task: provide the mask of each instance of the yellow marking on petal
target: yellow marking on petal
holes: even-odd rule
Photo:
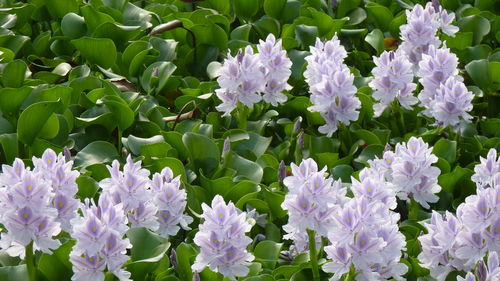
[[[52,159],[48,158],[50,159],[47,159],[47,163],[50,164],[52,163]]]
[[[475,241],[478,241],[479,239],[479,237],[477,235],[475,238]]]
[[[306,206],[307,208],[307,203],[303,202],[302,201],[301,206],[305,208]]]
[[[387,159],[387,161],[386,159],[387,163],[391,163],[391,159]]]
[[[164,213],[163,216],[164,218],[168,218],[169,216],[169,214],[168,213]]]
[[[15,171],[18,175],[20,173],[20,169],[18,168],[16,168]]]
[[[113,247],[113,243],[111,241],[108,245],[109,248]]]
[[[366,241],[365,240],[361,240],[361,245],[365,245],[366,243]]]
[[[23,216],[23,217],[27,219],[29,216],[29,214],[28,213],[24,213]]]
[[[97,230],[95,226],[90,229],[94,232],[96,232],[96,230]]]
[[[59,179],[62,179],[63,178],[63,174],[61,173],[59,173]]]
[[[60,203],[59,201],[59,205],[58,203],[59,207],[63,207],[64,203],[61,201]]]
[[[498,197],[497,195],[497,200],[500,201],[500,194]]]
[[[90,257],[87,259],[91,262],[93,262],[93,258],[91,257]]]
[[[44,224],[42,222],[39,226],[40,229],[44,227]]]
[[[27,188],[30,192],[33,188],[33,186],[32,185],[28,185]]]
[[[167,192],[167,197],[171,197],[172,193],[171,195],[171,192]]]
[[[346,220],[347,223],[350,223],[351,221],[350,217],[349,219],[348,217]]]
[[[370,192],[372,191],[372,187],[368,186],[370,187],[367,187],[367,191]]]
[[[227,253],[228,257],[232,257],[233,255],[234,254],[230,251],[229,253],[228,251],[228,255]]]
[[[415,145],[412,145],[411,148],[413,150],[417,149],[416,148]]]
[[[485,208],[483,207],[481,207],[481,211],[484,212],[485,210]]]
[[[246,83],[244,86],[245,89],[248,89],[249,87],[248,83],[247,85]]]
[[[219,218],[223,218],[224,216],[223,212],[222,214],[221,212],[219,215]]]
[[[130,186],[132,186],[133,183],[130,179],[127,184]]]
[[[315,183],[315,187],[319,187],[319,183]]]
[[[500,227],[495,227],[495,230],[494,228],[495,233],[496,233],[500,231]]]

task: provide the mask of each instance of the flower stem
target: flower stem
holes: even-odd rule
[[[31,241],[25,248],[25,261],[27,268],[29,279],[31,281],[35,281],[36,279],[36,270],[33,252],[33,241]]]
[[[247,113],[248,111],[246,106],[240,103],[237,108],[238,117],[238,128],[244,130],[248,129],[247,128]]]
[[[411,200],[408,206],[408,219],[411,220],[415,221],[418,220],[418,214],[420,210],[420,206],[418,202],[416,202],[412,197]]]
[[[313,278],[314,281],[320,281],[319,269],[318,266],[317,255],[316,246],[315,231],[308,229],[307,230],[309,241],[308,245],[309,243],[310,259],[312,268]]]

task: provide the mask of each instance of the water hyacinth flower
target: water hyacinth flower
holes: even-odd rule
[[[433,102],[431,103],[430,110],[431,114],[436,120],[436,122],[444,127],[451,126],[456,128],[459,124],[461,119],[469,123],[472,116],[467,112],[472,110],[473,106],[471,102],[473,98],[472,92],[468,91],[464,84],[460,80],[455,77],[450,77],[445,83],[440,85],[440,88],[436,91],[436,95]]]
[[[417,98],[412,95],[413,92],[416,88],[416,84],[412,82],[413,80],[413,74],[412,65],[402,51],[390,52],[384,51],[378,58],[374,56],[373,60],[376,66],[372,71],[374,78],[369,84],[369,85],[374,91],[372,95],[378,102],[374,107],[375,116],[380,116],[387,106],[395,99],[405,108],[411,110],[413,105],[417,103]]]
[[[500,251],[500,186],[486,188],[478,186],[477,194],[469,196],[457,208],[456,217],[447,212],[444,217],[434,211],[430,223],[425,225],[429,233],[419,237],[423,251],[417,258],[422,262],[423,266],[430,269],[431,276],[440,281],[445,280],[448,273],[454,270],[470,271],[476,267],[476,274],[479,280],[498,280],[496,279],[484,279],[478,277],[492,273],[491,276],[500,277],[500,270],[498,266],[498,259],[493,255]],[[488,252],[493,266],[488,269],[482,263]]]
[[[0,221],[8,232],[2,233],[0,245],[10,255],[24,257],[24,248],[33,241],[33,250],[39,250],[50,254],[62,244],[54,237],[63,231],[71,232],[70,222],[76,215],[76,210],[78,206],[78,200],[74,198],[77,191],[76,179],[80,174],[72,169],[72,161],[67,162],[62,154],[57,155],[54,151],[47,149],[41,158],[33,157],[34,169],[26,168],[21,159],[16,159],[12,166],[2,165],[2,172],[0,176]]]
[[[420,77],[419,82],[423,85],[423,90],[419,93],[418,98],[423,106],[427,108],[431,107],[440,86],[446,82],[450,77],[454,77],[459,80],[462,80],[458,73],[458,59],[456,55],[450,51],[450,49],[445,47],[441,48],[438,48],[434,46],[430,46],[428,52],[422,55],[422,59],[419,64],[419,69],[416,76]],[[428,115],[428,111],[424,111],[424,114]]]
[[[286,51],[282,49],[281,39],[278,40],[270,33],[264,42],[262,39],[257,47],[259,53],[255,54],[251,46],[247,46],[244,50],[239,50],[237,55],[233,56],[229,53],[218,73],[219,76],[217,80],[221,89],[216,90],[216,94],[223,103],[215,107],[219,112],[224,112],[223,116],[229,115],[237,106],[239,102],[248,107],[252,108],[254,104],[262,100],[275,106],[286,101],[287,97],[282,92],[291,88],[287,81],[291,74],[291,68],[292,62],[286,55]]]
[[[187,203],[187,195],[185,190],[180,188],[180,175],[174,178],[172,170],[166,166],[160,173],[154,173],[152,181],[152,189],[154,196],[154,202],[158,210],[156,216],[159,223],[159,228],[156,232],[165,237],[176,235],[181,226],[185,230],[190,230],[191,228],[187,226],[193,222],[193,218],[184,214]]]
[[[497,151],[493,148],[489,150],[486,158],[480,157],[480,164],[476,165],[474,169],[475,173],[471,178],[477,185],[478,189],[479,188],[495,187],[495,179],[500,173],[500,158],[497,154]],[[496,183],[500,185],[500,182]]]
[[[104,179],[99,183],[103,190],[102,194],[107,195],[112,198],[115,204],[122,203],[125,212],[132,227],[145,227],[155,231],[159,228],[159,224],[155,216],[157,212],[157,208],[153,202],[152,192],[150,186],[149,171],[141,167],[141,161],[134,162],[130,155],[127,158],[126,163],[123,167],[123,171],[120,171],[120,165],[118,161],[114,160],[111,166],[107,166],[111,176],[112,177]]]
[[[256,46],[259,52],[257,55],[265,69],[265,78],[266,84],[264,91],[263,100],[268,103],[274,106],[284,102],[288,99],[283,93],[284,90],[290,90],[291,86],[287,82],[291,74],[292,61],[286,56],[286,51],[282,49],[282,44],[281,39],[276,40],[276,39],[272,33],[270,33],[265,41],[260,40],[260,44]]]
[[[200,272],[206,267],[215,272],[219,272],[226,277],[232,280],[236,280],[236,277],[242,277],[248,275],[250,262],[254,259],[253,255],[247,252],[246,247],[253,241],[245,234],[251,230],[251,226],[246,220],[246,213],[239,210],[235,207],[233,203],[226,204],[220,195],[216,195],[213,200],[210,206],[202,204],[204,222],[199,226],[199,230],[194,237],[194,243],[200,247],[200,252],[197,256],[195,262],[192,266],[192,270],[196,272]]]
[[[71,226],[70,221],[77,216],[76,212],[80,203],[75,197],[78,191],[78,187],[76,180],[80,174],[78,171],[72,170],[73,166],[73,161],[67,161],[65,156],[61,153],[58,156],[52,149],[47,149],[40,158],[33,157],[34,171],[44,178],[51,185],[54,196],[52,200],[53,207],[57,209],[57,217],[56,219],[61,225],[62,230],[69,233],[71,230]]]
[[[330,280],[338,280],[354,266],[356,274],[356,280],[380,280],[393,278],[397,280],[404,280],[401,276],[408,270],[407,266],[399,262],[406,243],[404,235],[399,232],[397,224],[400,218],[398,213],[393,212],[381,200],[370,200],[363,194],[358,194],[333,214],[334,222],[329,230],[328,237],[331,244],[324,248],[330,261],[323,265],[323,270],[334,274]]]
[[[315,231],[317,235],[317,241],[322,236],[326,237],[329,229],[334,222],[332,216],[337,207],[346,200],[345,196],[347,191],[342,185],[340,180],[334,181],[330,178],[327,179],[326,168],[318,171],[317,165],[314,160],[309,158],[302,161],[299,166],[292,163],[292,175],[284,179],[284,184],[288,187],[288,192],[282,205],[282,209],[289,211],[289,218],[288,223],[282,227],[287,233],[283,238],[293,240],[298,251],[301,252],[308,250],[308,237],[305,230],[309,229]]]
[[[100,197],[98,206],[92,203],[87,199],[85,204],[80,205],[83,217],[78,217],[72,220],[73,231],[72,236],[76,241],[70,253],[70,261],[73,266],[73,272],[72,281],[103,281],[105,276],[103,271],[106,269],[121,281],[129,281],[131,274],[122,268],[125,262],[128,261],[127,250],[132,247],[128,239],[123,237],[128,230],[127,219],[123,209],[123,203],[115,204],[109,195],[103,194]]]
[[[428,2],[425,7],[425,8],[419,4],[415,5],[413,9],[406,11],[407,23],[400,26],[402,43],[399,48],[406,54],[411,63],[418,69],[418,64],[422,58],[422,55],[427,53],[432,46],[436,48],[441,45],[441,41],[437,36],[437,32],[440,30],[447,35],[452,36],[458,31],[458,27],[451,24],[455,17],[454,13],[449,13],[438,4]]]
[[[353,84],[354,80],[354,76],[343,62],[348,53],[335,35],[330,41],[323,42],[317,39],[315,46],[310,47],[311,55],[305,58],[308,63],[306,71],[304,73],[305,80],[310,86],[311,97],[310,98],[313,105],[307,109],[312,112],[319,112],[325,120],[326,124],[319,127],[318,131],[330,137],[338,128],[339,122],[347,125],[352,121],[358,120],[359,110],[361,103],[355,95],[357,89]]]

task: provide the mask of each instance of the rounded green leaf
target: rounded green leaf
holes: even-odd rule
[[[114,145],[110,143],[103,141],[96,141],[89,144],[84,148],[76,154],[74,162],[75,167],[84,167],[92,165],[101,163],[110,162],[118,157],[118,153]]]
[[[265,0],[264,3],[264,10],[267,15],[276,19],[280,19],[284,8],[287,1],[285,0]]]
[[[234,5],[234,10],[237,16],[247,20],[251,19],[254,15],[256,15],[259,9],[259,2],[254,0],[235,0],[233,1]]]
[[[83,36],[87,33],[87,26],[86,26],[84,18],[74,13],[67,13],[63,18],[61,22],[61,27],[63,34],[71,39],[74,39],[79,38]]]
[[[450,163],[453,163],[456,159],[457,142],[455,141],[451,141],[447,139],[439,139],[441,140],[437,141],[433,148],[433,152],[436,156],[441,157],[445,159]]]
[[[25,62],[21,60],[14,60],[6,65],[2,73],[2,82],[4,87],[17,88],[22,86],[26,75],[27,70],[27,66]]]
[[[384,36],[381,30],[377,29],[374,29],[374,30],[367,34],[366,38],[365,36],[365,41],[369,43],[376,51],[378,56],[384,49]]]
[[[219,165],[220,157],[220,152],[218,147],[214,141],[206,136],[194,133],[187,133],[182,136],[182,140],[188,152],[190,161],[194,167],[196,171],[203,170],[204,174],[208,174],[212,171]]]
[[[73,40],[71,42],[89,62],[99,65],[104,68],[110,68],[114,65],[116,60],[117,54],[116,48],[114,43],[111,39],[105,38],[96,38],[84,37],[79,39]]]
[[[17,126],[18,130],[18,136],[19,140],[26,144],[32,144],[36,137],[38,137],[44,128],[45,125],[54,112],[58,112],[62,110],[62,101],[50,101],[48,102],[39,102],[31,105],[22,112],[19,118]]]

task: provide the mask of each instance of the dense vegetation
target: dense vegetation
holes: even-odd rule
[[[0,0],[0,164],[0,280],[117,280],[156,280],[222,280],[227,277],[250,281],[295,280],[457,280],[471,271],[466,280],[500,280],[496,253],[500,254],[500,240],[496,240],[500,211],[495,200],[500,189],[500,84],[500,2],[492,0],[391,1],[331,0],[150,0],[146,1],[112,0]],[[360,228],[352,229],[352,241],[339,242],[339,220],[358,216]],[[466,216],[476,207],[488,210],[483,221],[477,222]],[[429,38],[414,59],[412,38]],[[403,177],[397,165],[380,170],[384,161],[398,163],[408,172]],[[103,230],[101,239],[87,237],[98,229],[96,218]],[[374,212],[367,215],[348,213],[368,206]],[[351,255],[343,268],[331,266],[346,255]],[[390,228],[395,237],[392,244],[381,233]],[[395,94],[387,101],[384,82]],[[425,192],[408,186],[428,184]],[[303,190],[314,185],[323,188],[307,193]],[[61,207],[73,204],[64,218]],[[105,247],[111,244],[124,246],[113,251]],[[477,238],[483,244],[465,248]],[[104,219],[115,211],[119,220]],[[436,61],[446,62],[438,74]],[[367,253],[383,253],[384,261]],[[419,170],[419,179],[413,178],[412,169]],[[465,258],[463,252],[475,253],[474,258]],[[372,250],[363,250],[366,243],[373,243]],[[129,184],[135,191],[119,189]],[[433,31],[422,36],[420,28]],[[240,74],[231,77],[233,66]],[[31,215],[46,215],[33,221]],[[175,212],[176,222],[168,220]]]

